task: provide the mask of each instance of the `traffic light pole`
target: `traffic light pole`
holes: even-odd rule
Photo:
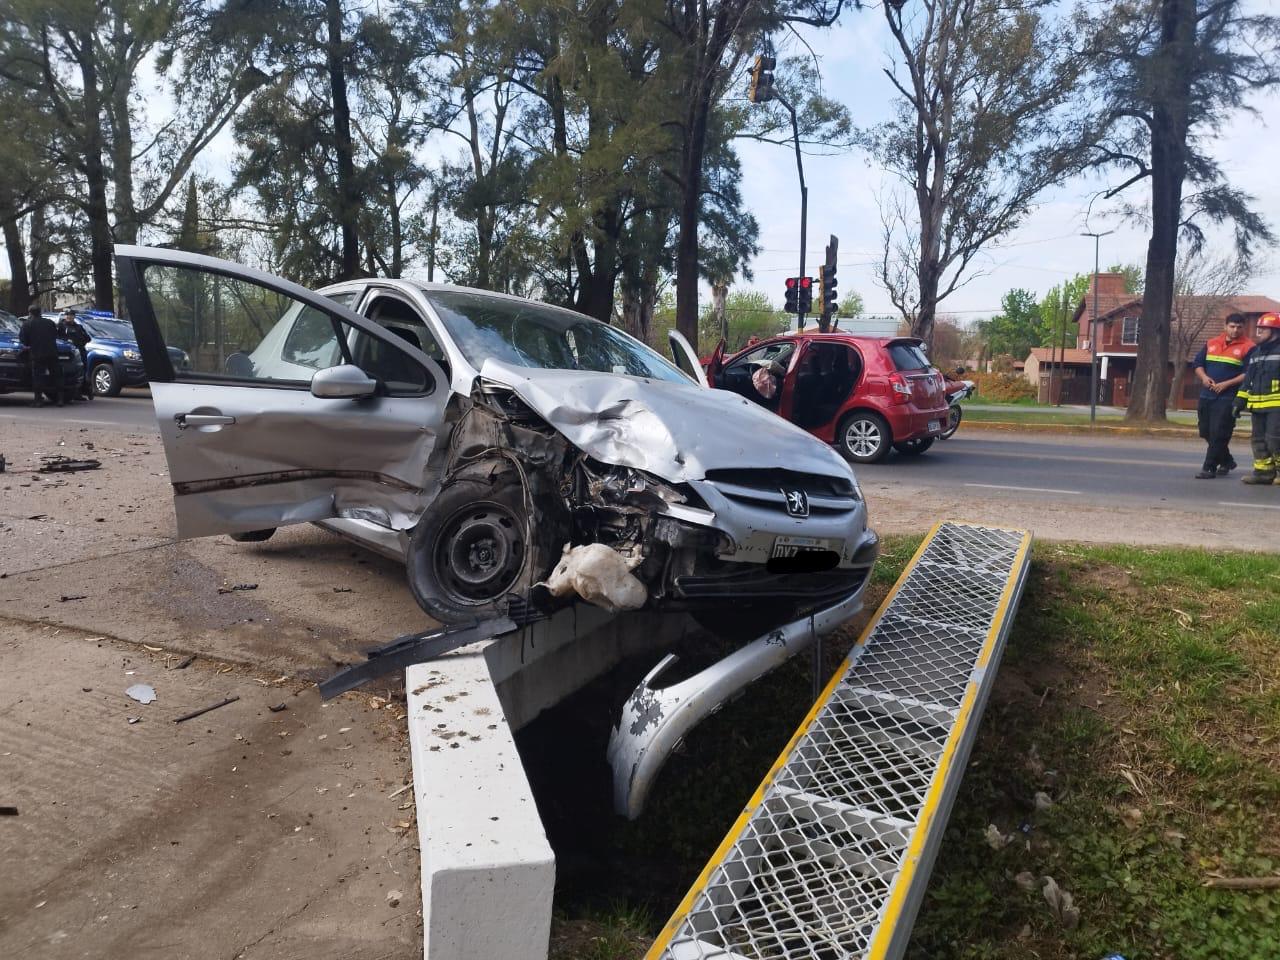
[[[775,91],[772,96],[788,110],[791,121],[801,195],[800,244],[799,276],[802,282],[806,275],[807,213],[807,188],[804,176],[796,110],[790,103]],[[803,329],[805,313],[797,312],[797,329]]]

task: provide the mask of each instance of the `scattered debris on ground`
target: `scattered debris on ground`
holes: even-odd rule
[[[133,684],[125,691],[126,695],[140,703],[145,705],[155,701],[157,698],[156,690],[150,684]]]
[[[100,469],[101,464],[98,459],[75,459],[65,456],[43,457],[43,461],[38,470],[42,473],[77,472]]]
[[[196,718],[212,711],[228,705],[237,701],[241,698],[237,695],[233,695],[218,702],[177,717],[172,721],[176,724],[181,723]]]

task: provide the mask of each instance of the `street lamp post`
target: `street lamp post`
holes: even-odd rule
[[[1102,232],[1084,232],[1080,236],[1093,237],[1095,241],[1095,267],[1092,284],[1093,292],[1090,332],[1091,372],[1090,420],[1091,428],[1096,424],[1096,412],[1099,384],[1099,377],[1097,351],[1098,289],[1100,238],[1116,231],[1110,230]]]

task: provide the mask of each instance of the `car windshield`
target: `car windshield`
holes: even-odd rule
[[[122,320],[112,320],[97,318],[93,319],[82,317],[81,322],[91,335],[98,338],[136,341],[136,336],[130,322]]]
[[[691,380],[653,350],[615,328],[592,319],[528,301],[514,300],[461,291],[427,291],[427,297],[458,347],[471,365],[478,370],[485,359],[493,358],[524,367],[564,370],[581,370],[630,375],[688,384]]]
[[[16,335],[20,332],[21,326],[17,317],[4,311],[0,311],[0,332]]]

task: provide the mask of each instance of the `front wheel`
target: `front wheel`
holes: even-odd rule
[[[922,454],[932,446],[935,438],[931,437],[924,437],[895,443],[893,448],[901,454],[911,456],[917,456]]]
[[[93,368],[91,379],[92,388],[95,395],[113,397],[118,396],[122,389],[122,385],[112,365],[108,363],[101,363]]]
[[[510,594],[521,596],[549,572],[559,556],[558,549],[564,538],[534,535],[521,483],[457,480],[442,491],[420,521],[411,539],[407,559],[408,580],[416,602],[430,615],[445,624],[465,623],[502,614],[505,610],[504,599]]]
[[[962,410],[959,404],[954,404],[949,407],[947,425],[940,435],[940,439],[948,439],[955,433],[962,420]]]
[[[858,411],[851,414],[843,420],[837,432],[837,444],[842,454],[847,458],[858,463],[873,463],[885,459],[892,445],[891,433],[887,421],[878,414],[868,411]]]

